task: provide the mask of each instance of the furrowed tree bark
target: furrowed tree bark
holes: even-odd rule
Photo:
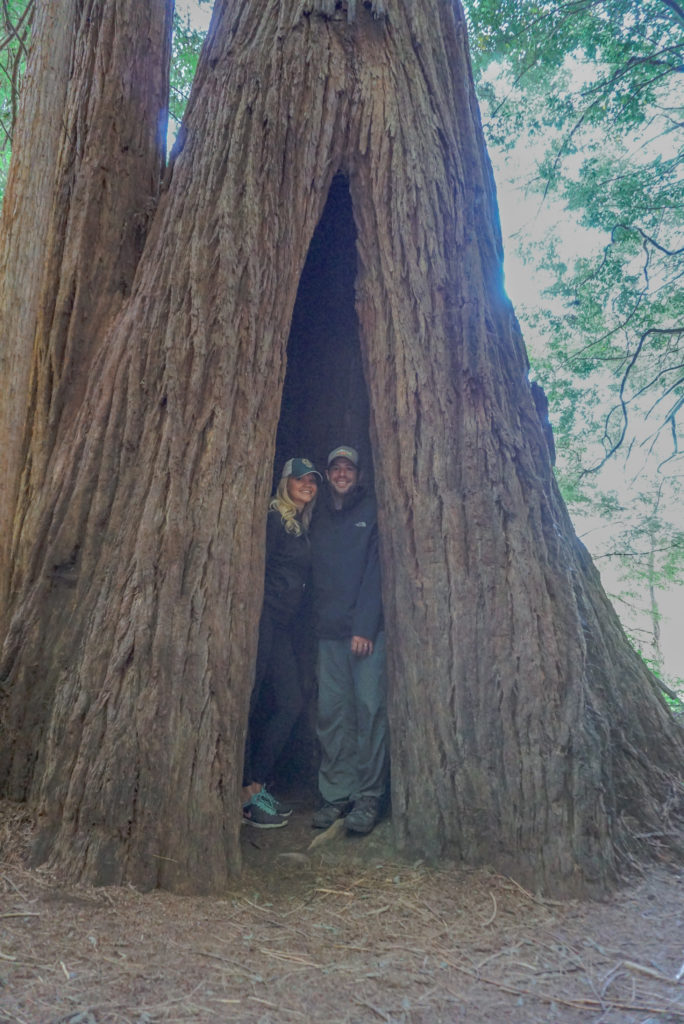
[[[25,520],[32,515],[63,425],[71,422],[82,401],[91,365],[109,321],[128,294],[158,192],[166,142],[165,129],[173,3],[162,0],[141,4],[128,0],[52,0],[37,3],[29,63],[25,79],[0,232],[0,356],[2,373],[10,388],[0,405],[1,467],[3,482],[0,503],[0,597],[3,608],[20,584],[27,548],[37,541]],[[22,528],[24,551],[11,553],[14,526]]]
[[[187,142],[174,167],[170,190],[163,196],[129,302],[103,346],[76,426],[64,446],[39,522],[43,544],[35,552],[6,646],[5,669],[15,730],[6,772],[12,795],[35,799],[43,831],[39,850],[71,875],[142,884],[217,889],[237,867],[238,798],[245,717],[253,667],[263,565],[263,512],[268,494],[288,327],[301,268],[345,140],[341,43],[327,43],[326,65],[299,63],[300,32],[290,32],[282,47],[275,45],[279,11],[270,6],[219,24],[209,41],[188,121]],[[29,735],[20,720],[21,695],[34,692],[46,674],[57,692],[46,733]],[[256,61],[264,38],[273,44],[265,70]],[[311,23],[300,19],[306,46],[316,44]],[[289,106],[308,110],[307,120],[282,116]],[[41,750],[37,765],[28,760],[35,749]]]
[[[39,4],[34,17],[33,36],[13,141],[13,155],[3,204],[0,241],[0,309],[1,319],[0,370],[4,384],[4,394],[0,406],[0,468],[3,484],[0,494],[0,625],[3,620],[7,595],[11,534],[18,479],[22,466],[21,455],[32,354],[43,266],[44,228],[49,219],[53,196],[53,183],[48,169],[56,163],[59,140],[59,123],[67,89],[71,33],[57,30],[62,4]],[[45,169],[45,175],[31,174],[37,166]],[[50,63],[50,76],[39,73]]]
[[[34,801],[42,828],[37,854],[73,877],[200,890],[219,889],[238,867],[238,787],[261,592],[263,528],[292,310],[309,243],[336,171],[348,177],[358,236],[357,303],[380,512],[391,687],[393,817],[399,844],[430,856],[450,855],[493,864],[533,886],[564,894],[606,890],[631,858],[648,852],[638,833],[662,829],[667,808],[680,814],[682,734],[619,627],[588,556],[577,540],[554,482],[546,440],[531,396],[523,342],[502,282],[502,257],[494,189],[472,86],[462,10],[440,0],[360,5],[246,3],[217,3],[167,191],[162,195],[129,297],[94,360],[79,414],[55,450],[51,478],[36,497],[37,546],[31,539],[3,656],[8,753],[2,772],[11,795]],[[27,730],[20,710],[45,681],[55,695],[46,718]]]
[[[472,862],[490,862],[533,885],[565,893],[605,889],[641,845],[633,833],[659,829],[660,811],[681,797],[681,732],[665,708],[654,681],[628,644],[586,553],[575,536],[552,475],[549,453],[527,381],[528,364],[517,323],[503,289],[500,240],[493,185],[470,79],[463,19],[450,5],[435,5],[430,18],[408,5],[392,7],[392,38],[403,42],[381,65],[370,101],[368,159],[361,162],[352,194],[359,228],[360,266],[358,304],[373,416],[373,446],[382,519],[384,586],[392,685],[392,806],[398,837],[405,846],[432,855],[454,854]]]

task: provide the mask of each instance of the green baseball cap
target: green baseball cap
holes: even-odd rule
[[[322,476],[311,461],[306,458],[297,457],[289,459],[285,464],[282,471],[281,478],[293,476],[296,478],[300,478],[309,474],[315,474],[318,478],[322,480]]]

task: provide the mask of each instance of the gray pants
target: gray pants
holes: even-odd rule
[[[337,640],[320,639],[318,647],[318,735],[322,754],[319,775],[319,789],[324,800],[334,802],[366,796],[381,797],[385,791],[389,763],[386,700],[385,641],[382,631],[375,640],[373,653],[364,658],[351,654],[349,639]]]

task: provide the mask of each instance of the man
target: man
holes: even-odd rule
[[[313,827],[326,828],[343,815],[349,832],[369,833],[377,822],[388,773],[385,654],[378,547],[377,512],[374,496],[359,484],[359,455],[353,447],[341,445],[329,453],[327,465],[327,493],[317,507],[311,529],[314,604],[318,645],[318,735],[322,753],[318,784],[324,802],[313,818]]]

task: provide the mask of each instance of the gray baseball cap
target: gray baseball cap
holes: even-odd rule
[[[354,466],[358,468],[359,460],[359,455],[356,449],[350,446],[338,446],[329,453],[327,461],[328,468],[332,462],[337,458],[347,458]]]

